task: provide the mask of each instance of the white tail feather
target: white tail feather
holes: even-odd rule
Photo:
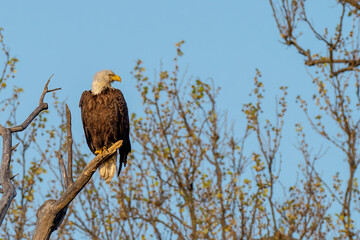
[[[100,165],[99,170],[100,175],[105,181],[106,179],[106,183],[109,183],[115,174],[116,170],[116,163],[117,155],[115,152],[110,158]]]

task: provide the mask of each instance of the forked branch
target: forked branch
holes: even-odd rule
[[[38,106],[29,116],[23,123],[17,126],[11,127],[10,130],[12,133],[22,131],[26,129],[27,127],[40,112],[48,109],[48,104],[43,102],[45,95],[50,92],[56,91],[62,89],[60,88],[53,89],[49,90],[48,87],[48,85],[53,75],[48,79],[48,80],[40,97],[39,104]]]
[[[58,200],[51,199],[44,202],[44,204],[38,209],[37,214],[37,221],[36,226],[35,233],[33,237],[34,240],[46,240],[50,238],[51,233],[57,229],[60,225],[66,214],[67,207],[71,202],[85,186],[100,165],[114,153],[122,144],[122,139],[114,144],[105,152],[101,155],[96,156],[91,162],[87,164],[83,171],[74,183],[69,185],[66,190]]]
[[[9,128],[7,128],[0,124],[0,135],[2,136],[3,140],[2,156],[0,173],[0,177],[2,188],[2,196],[0,202],[0,227],[4,219],[10,206],[11,202],[16,195],[15,186],[12,184],[10,174],[10,165],[12,152],[18,145],[12,146],[12,133],[22,131],[24,131],[33,120],[44,110],[48,109],[48,104],[43,102],[45,95],[49,92],[55,91],[60,89],[60,88],[48,90],[48,85],[50,81],[51,77],[50,77],[47,82],[41,95],[38,107],[36,108],[22,124]]]
[[[310,66],[322,66],[320,67],[329,66],[330,68],[330,77],[335,77],[342,73],[352,71],[358,71],[358,67],[360,66],[360,59],[357,54],[358,50],[356,49],[349,52],[344,49],[339,50],[340,47],[343,40],[343,24],[346,13],[347,5],[349,4],[358,9],[360,9],[360,5],[358,0],[342,0],[338,2],[342,5],[342,9],[338,23],[334,31],[335,32],[334,36],[328,38],[317,31],[307,16],[306,13],[303,0],[296,1],[284,0],[268,0],[273,11],[273,15],[284,44],[295,47],[301,55],[305,56],[305,65]],[[299,24],[299,21],[305,22],[316,38],[317,39],[324,43],[328,51],[328,56],[319,56],[319,54],[314,54],[312,50],[308,49],[301,44],[298,36],[295,31]],[[343,52],[347,52],[342,58],[335,58],[334,56],[338,53],[342,53]]]

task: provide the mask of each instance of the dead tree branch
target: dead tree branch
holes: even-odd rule
[[[33,237],[34,240],[46,240],[50,238],[51,233],[57,229],[60,225],[66,214],[67,207],[71,202],[85,186],[102,162],[103,162],[115,152],[122,144],[122,139],[111,146],[106,152],[101,155],[96,156],[91,162],[87,164],[83,171],[74,183],[69,185],[66,190],[58,200],[51,199],[44,202],[42,206],[38,209],[37,214],[37,221],[36,226],[35,233]]]
[[[12,147],[12,137],[10,129],[4,127],[0,124],[0,134],[3,139],[2,159],[1,164],[0,177],[2,188],[3,193],[2,197],[0,201],[0,226],[3,221],[10,206],[11,202],[16,195],[15,187],[12,183],[10,179],[10,167]]]
[[[60,88],[53,89],[49,90],[48,87],[48,85],[53,75],[48,79],[48,80],[40,97],[39,104],[38,106],[29,116],[22,124],[10,128],[11,133],[22,131],[26,129],[27,127],[40,112],[48,109],[48,104],[43,102],[45,95],[50,92],[56,91],[62,89]]]
[[[34,119],[38,115],[44,110],[48,109],[48,104],[43,102],[45,95],[49,92],[55,91],[60,89],[60,88],[48,90],[48,85],[50,81],[51,77],[50,77],[47,82],[41,95],[38,107],[36,108],[22,124],[13,127],[7,128],[0,124],[0,134],[3,139],[2,158],[1,162],[0,177],[3,194],[0,201],[0,227],[4,219],[10,206],[11,202],[16,195],[15,186],[12,184],[10,174],[10,168],[11,156],[12,152],[17,146],[12,147],[12,133],[13,133],[25,130],[28,126]]]
[[[72,150],[73,138],[72,140],[71,122],[71,113],[67,105],[67,104],[65,105],[66,109],[67,127],[67,141],[68,159],[68,164],[67,180],[68,185],[70,185],[74,183],[72,171],[72,154],[73,154]],[[66,188],[68,187],[67,185]]]

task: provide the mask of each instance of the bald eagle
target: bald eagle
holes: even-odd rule
[[[131,146],[129,136],[129,121],[127,104],[121,91],[112,87],[111,84],[113,81],[117,81],[121,82],[121,78],[112,71],[108,70],[104,70],[96,73],[93,78],[91,91],[84,91],[82,94],[79,105],[81,109],[81,113],[82,121],[87,143],[91,151],[96,155],[100,154],[106,149],[119,140],[123,140],[123,143],[119,150],[120,157],[119,160],[118,177],[122,168],[122,165],[126,166],[127,161],[127,157],[131,150]],[[117,151],[99,167],[100,175],[108,184],[116,172],[116,167]]]

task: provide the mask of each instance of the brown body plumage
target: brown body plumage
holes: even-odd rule
[[[94,88],[94,82],[92,91],[84,91],[82,95],[79,103],[81,110],[82,121],[87,143],[91,151],[95,154],[101,152],[104,148],[108,148],[118,140],[123,140],[123,143],[119,150],[120,155],[119,162],[118,175],[119,175],[123,164],[126,165],[128,153],[131,151],[131,146],[129,138],[129,121],[127,104],[121,91],[113,88],[109,85],[102,88],[97,94],[93,94]],[[99,168],[101,177],[109,182],[113,176],[116,170],[116,163],[117,153],[116,153],[111,157]],[[111,72],[114,76],[120,78]]]

